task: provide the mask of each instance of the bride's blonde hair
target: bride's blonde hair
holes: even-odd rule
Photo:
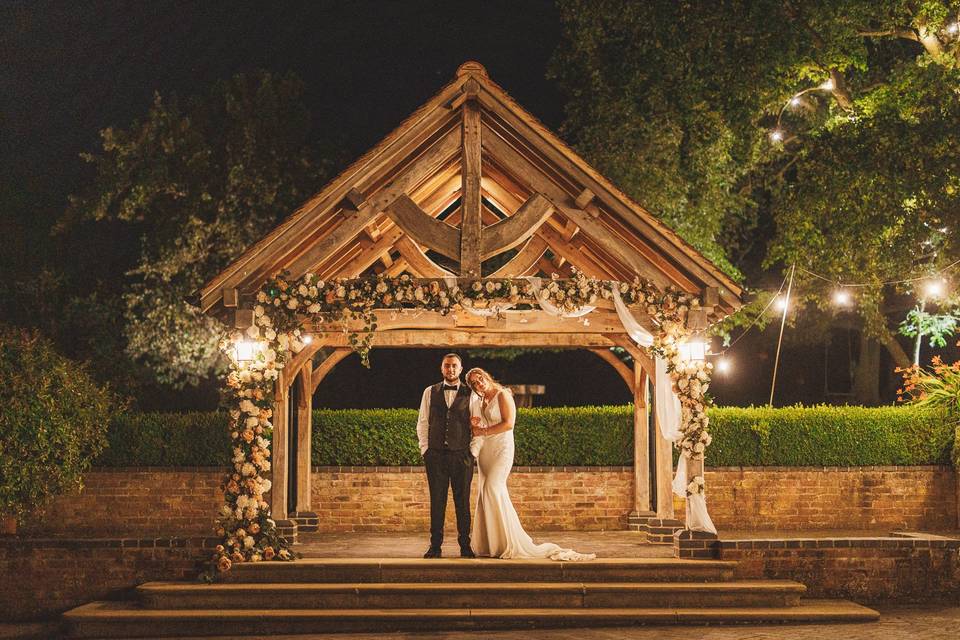
[[[473,380],[474,376],[478,375],[483,377],[488,383],[490,385],[498,390],[503,390],[505,387],[491,376],[488,372],[481,368],[476,367],[469,370],[466,375],[465,379],[469,387],[477,394]]]

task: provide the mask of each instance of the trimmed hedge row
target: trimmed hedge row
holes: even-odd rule
[[[950,464],[960,430],[954,421],[940,411],[910,407],[886,407],[876,408],[819,406],[778,408],[713,408],[710,413],[713,442],[708,451],[707,466],[848,466]],[[632,406],[519,409],[516,431],[516,464],[543,466],[599,466],[632,464]],[[231,455],[225,413],[157,414],[126,414],[112,421],[108,434],[109,446],[95,463],[100,466],[227,466]],[[416,411],[412,409],[384,409],[376,410],[315,410],[314,417],[312,464],[349,466],[412,465],[421,463],[415,435]]]

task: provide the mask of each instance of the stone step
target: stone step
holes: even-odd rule
[[[213,636],[240,632],[244,636],[341,632],[518,629],[561,627],[588,627],[644,625],[782,623],[868,622],[879,619],[878,612],[847,601],[805,601],[797,607],[652,608],[536,609],[306,609],[264,610],[254,606],[243,609],[173,610],[146,610],[126,602],[93,602],[63,614],[68,638],[121,638]]]
[[[179,582],[150,582],[137,587],[140,601],[146,609],[201,609],[230,608],[238,602],[257,602],[258,606],[270,609],[389,609],[426,608],[437,609],[514,608],[733,607],[777,607],[798,606],[807,587],[794,581],[762,580],[706,583],[586,583],[564,582],[490,583],[300,583],[257,584],[243,583],[209,585]]]
[[[223,581],[230,583],[357,583],[502,582],[706,582],[732,579],[736,562],[712,560],[680,560],[672,558],[605,558],[587,562],[561,562],[546,560],[521,560],[444,558],[431,560],[409,559],[306,558],[293,562],[269,562],[237,564],[223,575]]]

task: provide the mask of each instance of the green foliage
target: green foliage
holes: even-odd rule
[[[96,465],[105,467],[146,466],[175,467],[180,466],[230,466],[229,415],[221,412],[195,412],[191,413],[130,413],[117,416],[111,423],[107,438],[109,446],[97,460]]]
[[[960,130],[960,37],[949,30],[960,12],[957,0],[846,0],[835,2],[692,0],[681,2],[630,2],[623,0],[560,0],[565,39],[553,57],[552,74],[569,95],[564,130],[587,159],[721,266],[762,254],[766,268],[794,264],[826,276],[826,282],[798,270],[798,294],[829,307],[835,281],[864,283],[853,308],[866,334],[883,342],[901,367],[910,359],[894,339],[894,326],[904,315],[903,288],[882,283],[935,271],[958,257],[956,213],[960,197],[960,149],[955,131]],[[772,143],[766,135],[776,126],[783,130],[782,142]]]
[[[83,474],[103,448],[108,424],[115,406],[111,393],[93,382],[83,367],[59,355],[48,341],[34,332],[26,332],[0,327],[0,435],[0,514],[21,517],[29,511],[42,508],[54,496],[81,486]]]
[[[850,406],[826,406],[804,407],[797,406],[781,408],[715,408],[710,411],[712,442],[707,455],[707,466],[859,466],[884,465],[949,464],[956,422],[943,411],[910,407],[889,407],[869,408]]]
[[[134,264],[121,265],[128,277],[123,290],[125,348],[130,357],[152,369],[159,381],[175,386],[196,384],[223,364],[218,349],[219,326],[186,301],[195,291],[306,199],[322,183],[325,170],[307,147],[309,116],[301,101],[302,83],[291,75],[279,77],[261,72],[217,83],[206,95],[184,101],[157,95],[146,117],[124,129],[110,127],[102,131],[102,151],[84,156],[96,169],[96,179],[82,195],[72,198],[72,207],[60,227],[67,229],[85,220],[97,221],[104,230],[121,228],[141,239],[141,250]]]
[[[707,458],[708,466],[832,466],[948,464],[956,425],[940,411],[913,407],[884,407],[878,408],[818,406],[775,409],[757,408],[715,408],[710,410],[712,441]],[[519,409],[516,430],[516,464],[536,466],[612,466],[632,464],[632,406]],[[225,413],[162,414],[154,413],[123,415],[112,422],[109,438],[110,447],[96,463],[105,466],[227,466],[230,451]],[[373,410],[318,410],[314,411],[312,464],[319,466],[421,465],[415,430],[417,412],[412,409],[377,409]]]

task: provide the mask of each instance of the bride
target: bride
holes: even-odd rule
[[[479,471],[478,500],[471,535],[474,549],[477,555],[504,558],[545,558],[568,561],[591,560],[595,558],[595,554],[580,554],[552,543],[535,544],[523,528],[509,496],[506,483],[513,464],[514,452],[513,428],[516,415],[516,407],[511,392],[495,381],[484,369],[474,368],[466,374],[466,382],[476,394],[471,400],[471,421],[474,438],[470,446],[477,458]]]

